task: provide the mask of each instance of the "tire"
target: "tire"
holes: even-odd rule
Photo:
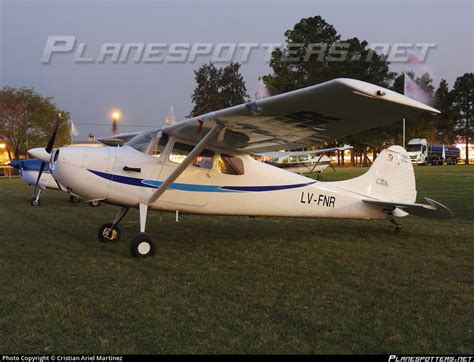
[[[93,207],[97,207],[101,205],[99,204],[101,204],[99,200],[95,200],[93,201],[92,201],[88,203],[89,205],[89,206]]]
[[[31,206],[40,206],[41,204],[41,202],[39,198],[38,199],[34,198],[33,197],[30,201]]]
[[[80,198],[76,196],[70,195],[69,201],[72,203],[77,203],[81,201],[81,199]]]
[[[107,234],[112,227],[114,225],[111,223],[108,223],[101,225],[98,230],[98,237],[99,241],[105,243],[112,242],[116,242],[120,240],[121,234],[120,228],[116,225],[114,227],[112,231],[112,235],[108,236]]]
[[[130,241],[129,248],[130,255],[135,258],[144,259],[151,256],[155,256],[156,248],[154,243],[149,235],[145,233],[140,233]]]

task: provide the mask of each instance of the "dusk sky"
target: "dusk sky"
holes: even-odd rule
[[[77,139],[85,139],[90,131],[99,136],[111,134],[110,114],[113,109],[120,109],[123,115],[119,132],[147,129],[137,125],[161,126],[171,104],[175,109],[178,120],[184,118],[192,108],[190,97],[195,86],[193,70],[212,59],[208,56],[198,57],[196,62],[147,64],[134,62],[132,55],[126,64],[112,63],[109,59],[102,63],[75,63],[74,59],[79,42],[86,45],[84,56],[97,58],[102,43],[219,43],[281,43],[284,39],[284,33],[302,18],[319,15],[336,28],[343,38],[356,37],[372,43],[436,43],[437,47],[430,51],[426,64],[437,85],[442,78],[447,79],[451,88],[457,76],[473,71],[474,58],[473,41],[473,4],[472,0],[438,1],[259,1],[26,1],[0,0],[0,86],[34,87],[39,93],[54,97],[54,102],[70,113],[80,133]],[[259,75],[271,74],[271,69],[265,59],[265,51],[261,49],[251,53],[248,61],[241,67],[250,97],[254,95]],[[40,63],[48,36],[76,36],[75,50],[66,54],[55,54],[49,64]],[[394,64],[392,70],[403,71],[403,64]],[[84,123],[99,123],[107,126],[84,125]]]

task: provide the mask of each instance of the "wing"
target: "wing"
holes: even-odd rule
[[[108,146],[120,146],[127,142],[134,137],[143,132],[132,132],[128,133],[122,133],[114,136],[110,136],[99,138],[97,140],[102,143]]]
[[[454,217],[454,214],[445,206],[431,199],[425,197],[425,201],[429,204],[419,204],[417,203],[411,204],[392,202],[388,202],[370,199],[366,199],[362,200],[363,202],[374,205],[378,206],[385,210],[392,211],[397,208],[410,214],[418,216],[442,219],[449,219]]]
[[[242,152],[251,153],[303,148],[314,145],[400,120],[421,110],[438,113],[439,111],[422,103],[397,93],[366,82],[342,78],[305,88],[213,112],[165,127],[163,131],[171,135],[196,143],[202,138],[203,134],[217,123],[225,127],[211,145]]]

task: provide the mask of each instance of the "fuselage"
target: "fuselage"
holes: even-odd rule
[[[147,203],[151,209],[196,214],[263,216],[318,217],[372,219],[386,219],[388,215],[362,201],[364,196],[329,183],[317,181],[255,160],[247,154],[233,154],[228,151],[210,147],[199,162],[189,166],[185,170],[159,199],[152,203],[147,202],[151,195],[171,173],[185,156],[183,151],[194,146],[171,136],[159,154],[145,153],[130,146],[93,148],[83,147],[73,147],[60,148],[52,167],[53,174],[57,181],[70,192],[88,201],[101,200],[122,206],[137,207],[141,203]]]

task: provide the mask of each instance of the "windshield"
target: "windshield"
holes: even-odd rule
[[[161,137],[161,133],[159,128],[158,130],[155,130],[147,132],[141,133],[134,137],[125,144],[126,145],[130,146],[137,150],[141,152],[146,153],[152,145],[152,141],[154,141],[157,137]]]
[[[409,152],[416,152],[421,150],[421,145],[419,144],[410,144],[412,145],[407,145],[406,147],[406,151]]]

